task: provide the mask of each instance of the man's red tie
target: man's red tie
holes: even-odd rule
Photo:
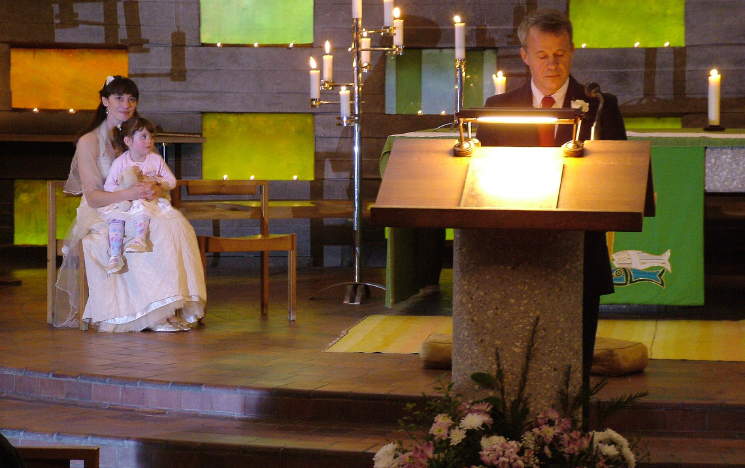
[[[554,146],[554,142],[555,124],[544,124],[538,125],[539,145],[543,147],[549,147]],[[555,99],[550,96],[545,96],[541,102],[541,108],[551,108],[555,103]]]

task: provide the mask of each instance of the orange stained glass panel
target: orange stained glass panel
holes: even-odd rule
[[[127,51],[123,49],[49,49],[12,48],[11,53],[10,84],[12,96],[12,107],[18,108],[94,110],[99,103],[98,94],[108,75],[128,75],[128,60]]]

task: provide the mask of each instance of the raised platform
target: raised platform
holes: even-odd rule
[[[352,270],[302,269],[298,272],[298,323],[287,323],[283,271],[271,285],[270,316],[261,319],[258,304],[258,279],[251,271],[208,271],[208,311],[204,326],[191,332],[172,334],[144,333],[114,335],[49,328],[45,323],[45,275],[42,269],[10,270],[11,276],[23,280],[22,286],[0,286],[0,431],[16,445],[60,444],[101,446],[101,467],[209,466],[372,467],[372,455],[383,443],[401,438],[396,423],[406,402],[421,401],[421,393],[431,394],[442,371],[422,369],[418,355],[353,354],[323,353],[323,349],[363,317],[373,314],[449,315],[452,304],[450,269],[444,272],[440,293],[418,296],[391,310],[383,307],[383,294],[374,290],[371,302],[356,306],[342,305],[342,291],[330,290],[313,302],[306,299],[322,287],[352,278]],[[745,466],[745,363],[652,361],[645,373],[610,380],[601,399],[647,389],[651,395],[636,408],[618,416],[611,426],[627,435],[641,433],[652,455],[646,466]],[[381,282],[383,270],[365,270],[365,280]]]

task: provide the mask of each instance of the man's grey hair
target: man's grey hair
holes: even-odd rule
[[[517,34],[522,47],[527,49],[526,39],[529,31],[533,26],[542,32],[547,32],[555,34],[559,34],[563,32],[567,32],[569,36],[570,41],[573,41],[573,30],[571,22],[565,13],[554,9],[540,9],[526,16],[518,28]]]

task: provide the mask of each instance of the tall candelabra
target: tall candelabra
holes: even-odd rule
[[[323,80],[320,76],[320,71],[315,69],[315,60],[311,58],[311,70],[310,107],[315,108],[325,104],[340,104],[339,126],[353,126],[353,166],[354,200],[353,221],[354,243],[353,249],[354,280],[332,285],[321,290],[317,294],[328,289],[340,286],[347,286],[343,303],[360,304],[370,293],[369,286],[385,290],[385,286],[362,281],[361,255],[362,231],[361,168],[361,107],[362,75],[369,70],[370,51],[388,51],[401,55],[403,51],[403,19],[398,19],[399,13],[398,8],[393,8],[392,0],[383,0],[384,10],[384,27],[377,29],[366,30],[362,28],[362,0],[353,0],[352,7],[353,25],[352,29],[353,43],[350,50],[353,54],[353,83],[338,83],[333,80],[332,65],[333,63],[328,40],[326,44],[326,54],[323,58]],[[379,34],[384,37],[393,37],[393,47],[371,47],[370,34]],[[331,91],[339,87],[339,101],[321,101],[320,91]],[[351,87],[351,103],[353,109],[350,113],[350,91],[347,87]]]

